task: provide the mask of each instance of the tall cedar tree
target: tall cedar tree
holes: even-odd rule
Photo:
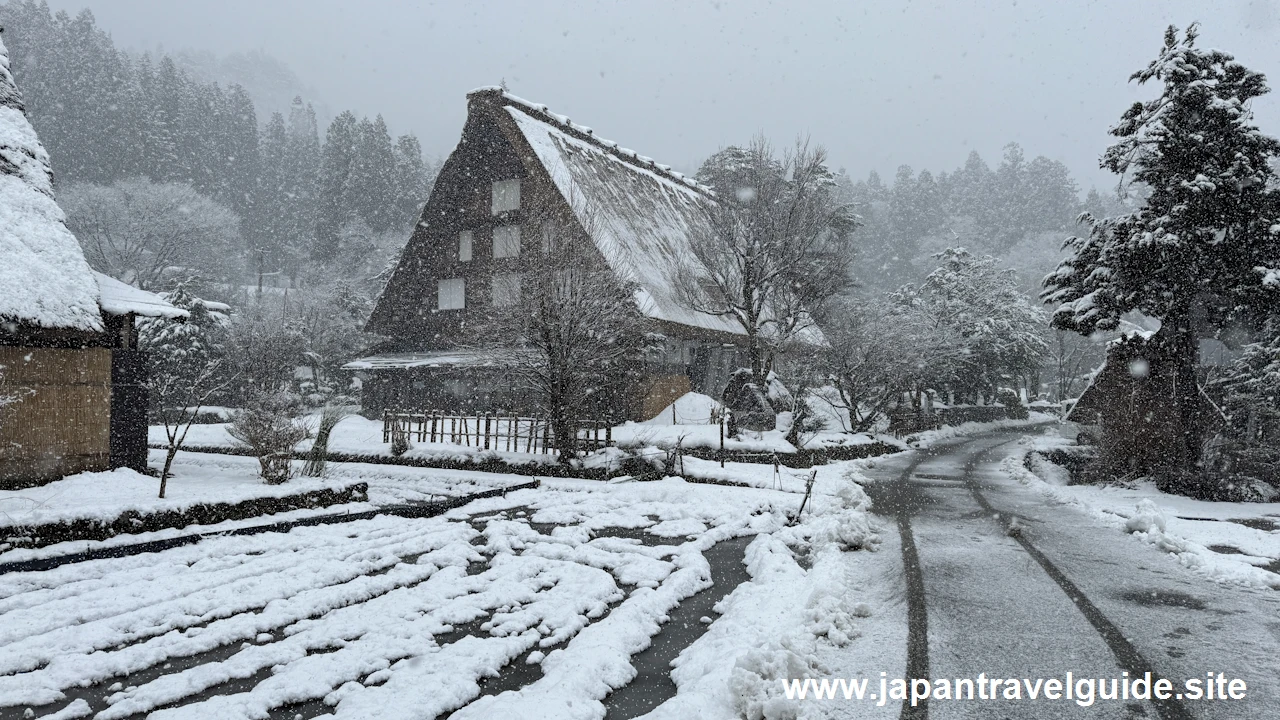
[[[337,254],[341,227],[346,222],[351,206],[348,180],[354,164],[358,137],[358,124],[355,114],[345,110],[331,122],[326,134],[321,164],[319,205],[317,210],[316,243],[313,253],[316,258],[323,259],[331,258]]]
[[[1196,48],[1197,26],[1193,25],[1181,36],[1170,26],[1158,58],[1130,77],[1142,84],[1155,80],[1164,86],[1159,98],[1133,104],[1110,133],[1120,139],[1104,153],[1101,166],[1149,189],[1150,194],[1139,210],[1099,220],[1086,213],[1081,219],[1090,233],[1065,241],[1072,255],[1044,280],[1044,301],[1058,305],[1051,323],[1056,327],[1085,334],[1116,329],[1122,315],[1133,310],[1162,320],[1158,343],[1177,368],[1177,409],[1183,429],[1178,455],[1170,463],[1189,471],[1198,464],[1205,428],[1196,373],[1199,339],[1231,325],[1254,323],[1264,312],[1276,310],[1274,294],[1268,299],[1260,267],[1274,267],[1280,252],[1280,229],[1272,161],[1280,150],[1280,144],[1253,125],[1250,101],[1269,92],[1263,75],[1248,69],[1223,52]]]

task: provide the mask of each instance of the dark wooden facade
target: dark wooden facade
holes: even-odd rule
[[[0,393],[14,400],[0,408],[0,489],[20,488],[47,482],[73,473],[126,467],[141,471],[147,470],[147,355],[137,349],[134,316],[103,314],[105,331],[95,332],[41,328],[11,322],[0,331]]]
[[[1185,451],[1183,418],[1177,402],[1179,370],[1171,355],[1170,339],[1158,332],[1154,334],[1130,334],[1112,343],[1107,352],[1105,363],[1065,418],[1078,424],[1095,426],[1101,457],[1106,467],[1113,471],[1137,476],[1153,474],[1166,467],[1177,466]],[[1214,413],[1212,405],[1201,394],[1202,404],[1198,412],[1206,419]]]
[[[363,380],[363,412],[373,418],[388,410],[536,413],[537,397],[514,384],[510,376],[484,362],[405,365],[397,368],[389,359],[400,353],[449,353],[466,345],[468,323],[491,307],[494,276],[520,273],[526,258],[540,253],[542,238],[528,228],[530,207],[574,219],[574,210],[506,109],[516,104],[523,113],[635,170],[687,187],[691,184],[660,166],[596,139],[589,131],[493,88],[468,95],[468,115],[459,143],[444,164],[414,232],[367,325],[367,330],[390,339],[375,349],[383,363],[349,365]],[[718,396],[732,370],[743,363],[743,336],[655,318],[648,329],[660,338],[661,351],[636,358],[641,371],[611,398],[601,417],[638,420],[650,417],[690,389]],[[587,229],[575,220],[572,224],[573,241],[587,248],[588,271],[610,268]],[[519,253],[508,257],[495,256],[495,234],[513,226],[521,228]],[[495,209],[495,183],[519,180],[519,208]],[[440,308],[441,280],[464,282],[464,308]],[[470,259],[465,258],[460,234],[471,233]]]

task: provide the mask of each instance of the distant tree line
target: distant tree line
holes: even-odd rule
[[[185,186],[234,212],[240,218],[240,270],[282,272],[295,280],[308,260],[331,261],[341,253],[343,237],[361,239],[393,231],[405,236],[427,196],[432,173],[413,134],[392,138],[382,117],[360,119],[349,110],[336,116],[322,140],[313,108],[297,96],[289,112],[260,118],[247,92],[241,86],[198,82],[167,57],[133,56],[117,49],[87,9],[72,17],[64,12],[52,13],[45,2],[10,0],[0,12],[15,77],[22,91],[29,116],[51,158],[59,191],[84,184],[107,186],[135,178]]]
[[[1116,201],[1092,189],[1082,202],[1079,187],[1063,163],[1041,156],[1028,160],[1018,143],[1006,145],[1001,163],[993,170],[976,151],[970,153],[964,165],[951,172],[914,171],[909,165],[900,166],[891,183],[885,183],[874,170],[865,180],[854,181],[843,174],[840,180],[851,206],[863,219],[858,267],[858,281],[878,289],[889,289],[905,282],[916,282],[933,269],[933,255],[946,248],[961,246],[998,257],[1004,256],[1030,234],[1051,232],[1060,237],[1083,211],[1106,212]],[[1023,278],[1033,284],[1040,278]]]

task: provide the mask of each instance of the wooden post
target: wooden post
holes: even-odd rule
[[[488,450],[490,447],[490,426],[491,418],[486,412],[485,419],[485,428],[484,449]]]
[[[720,417],[720,426],[719,430],[720,442],[720,449],[719,454],[720,458],[720,467],[724,469],[725,463],[725,417],[723,412]]]
[[[390,415],[389,411],[384,410],[383,417],[384,424],[383,427],[383,443],[390,443]]]

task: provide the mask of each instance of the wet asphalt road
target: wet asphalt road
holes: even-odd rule
[[[876,467],[871,473],[878,481],[868,488],[877,512],[900,531],[909,623],[907,677],[954,678],[1066,678],[1122,678],[1124,672],[1169,678],[1178,691],[1184,680],[1220,672],[1248,683],[1245,700],[1100,700],[1087,707],[1068,700],[932,700],[901,708],[903,718],[1280,718],[1280,592],[1217,584],[1078,506],[1058,504],[999,470],[1003,458],[1022,455],[1017,431],[954,439]]]

